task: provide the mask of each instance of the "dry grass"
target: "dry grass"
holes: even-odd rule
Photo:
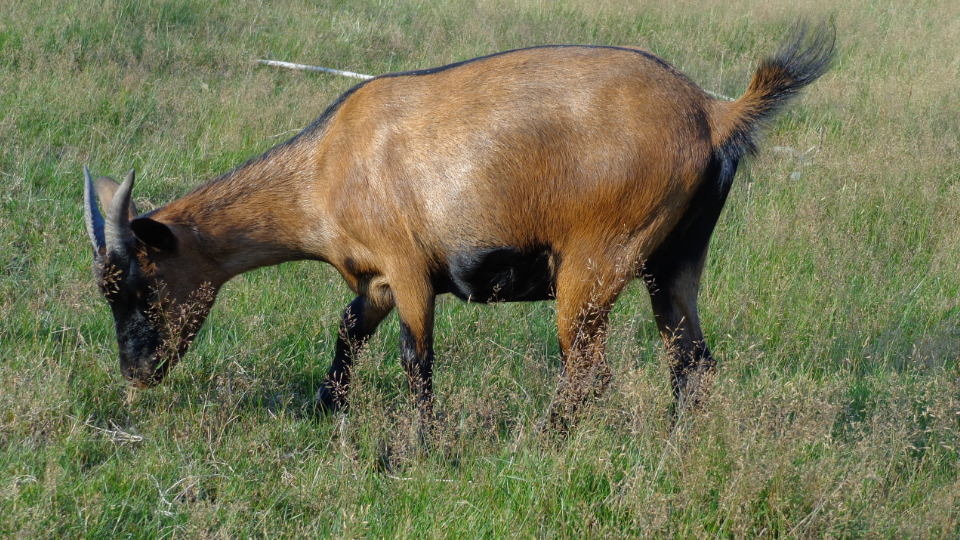
[[[693,2],[505,0],[379,3],[109,1],[5,3],[0,27],[0,537],[613,537],[960,538],[960,162],[959,9],[955,2],[927,0],[832,3],[746,0]],[[739,96],[760,56],[773,50],[788,26],[800,16],[834,18],[839,38],[839,63],[771,128],[757,158],[741,170],[712,244],[701,296],[701,316],[720,369],[705,409],[671,422],[668,368],[642,285],[631,285],[612,315],[607,356],[614,376],[568,439],[549,443],[529,435],[549,403],[559,371],[553,304],[480,306],[438,301],[437,441],[426,454],[410,445],[411,406],[399,358],[397,324],[390,318],[359,360],[349,413],[315,418],[310,403],[329,362],[347,292],[332,270],[300,263],[253,272],[228,284],[191,350],[162,386],[146,391],[129,390],[118,373],[112,321],[91,277],[89,246],[82,226],[81,166],[114,176],[137,166],[139,207],[155,207],[294,134],[354,81],[257,67],[251,60],[266,57],[374,73],[433,66],[500,50],[551,42],[643,45],[674,63],[707,89]],[[805,150],[822,144],[811,161],[803,162],[774,146]]]

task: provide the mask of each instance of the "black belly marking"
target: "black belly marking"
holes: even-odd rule
[[[449,291],[462,300],[485,303],[498,302],[531,301],[552,299],[555,287],[556,263],[556,256],[547,246],[523,251],[514,247],[486,247],[462,252],[452,258],[450,265]]]

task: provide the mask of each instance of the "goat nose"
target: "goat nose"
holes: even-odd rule
[[[122,375],[126,380],[131,381],[134,379],[134,368],[126,366],[121,366],[120,370]]]

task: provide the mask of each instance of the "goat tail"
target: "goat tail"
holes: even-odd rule
[[[762,61],[755,72],[747,90],[739,99],[731,102],[716,102],[718,109],[713,128],[713,146],[728,158],[738,159],[746,153],[756,153],[756,136],[765,122],[770,120],[776,111],[785,104],[803,88],[816,80],[828,71],[833,63],[836,32],[832,24],[822,23],[811,31],[806,22],[800,22],[794,28],[791,34],[775,55]]]

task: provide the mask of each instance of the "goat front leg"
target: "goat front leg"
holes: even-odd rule
[[[315,404],[325,411],[333,412],[345,407],[350,387],[354,360],[385,317],[389,314],[393,307],[392,303],[382,304],[374,303],[368,296],[358,295],[344,310],[339,327],[333,362],[323,383],[315,397]]]
[[[415,283],[392,287],[396,301],[400,320],[400,338],[401,360],[414,401],[415,413],[414,427],[419,446],[424,446],[429,439],[433,423],[433,393],[432,380],[434,356],[433,341],[435,299],[433,288],[428,284]]]

